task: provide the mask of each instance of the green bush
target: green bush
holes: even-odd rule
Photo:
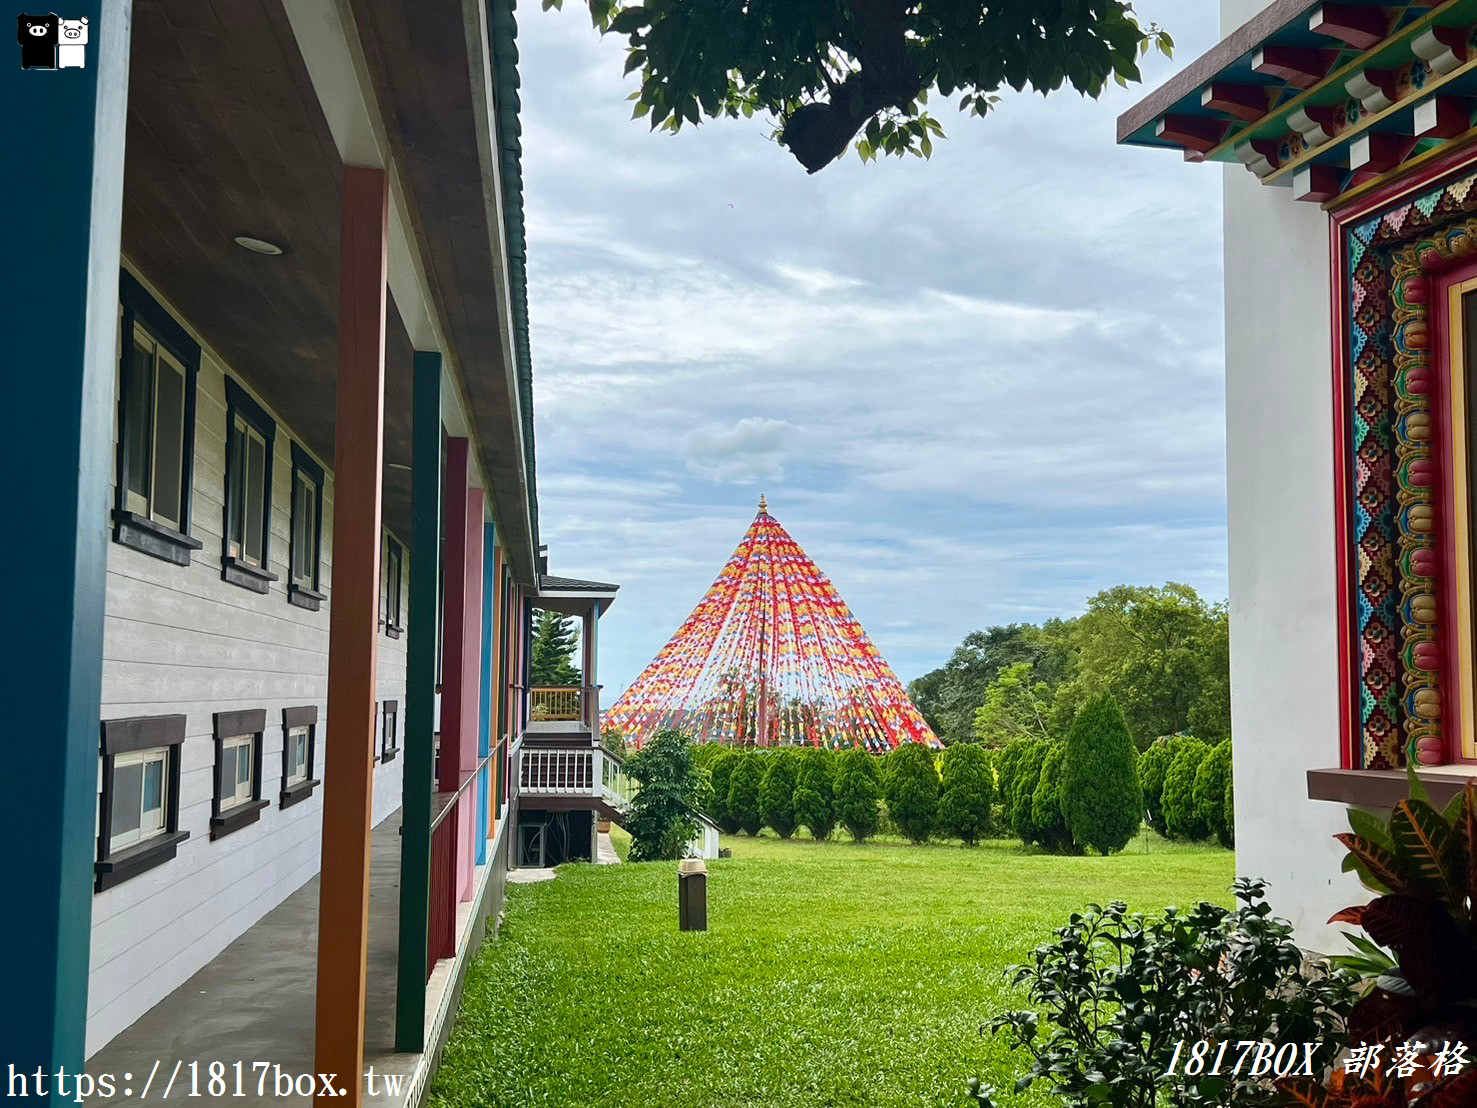
[[[1061,782],[1061,774],[1065,753],[1064,743],[1048,742],[1039,777],[1032,799],[1032,821],[1037,841],[1048,851],[1062,853],[1081,853],[1081,848],[1073,838],[1063,810]]]
[[[1172,736],[1165,736],[1155,740],[1138,759],[1138,774],[1148,821],[1151,827],[1162,835],[1168,835],[1163,812],[1163,794],[1166,777],[1176,755],[1183,744],[1183,739]]]
[[[1226,739],[1212,748],[1202,761],[1197,771],[1192,792],[1196,819],[1207,828],[1223,846],[1230,847],[1234,842],[1231,820],[1226,805],[1226,792],[1232,776],[1232,748],[1230,739]]]
[[[632,837],[629,857],[632,862],[680,858],[684,855],[686,844],[694,838],[698,829],[696,814],[703,782],[702,772],[694,761],[692,741],[678,730],[663,730],[657,732],[627,764],[630,775],[641,784],[632,801],[624,826]]]
[[[793,836],[797,823],[794,810],[797,752],[789,750],[776,750],[764,756],[767,764],[762,777],[759,794],[760,816],[764,824],[770,827],[784,840]]]
[[[757,835],[764,824],[760,811],[760,789],[766,767],[760,754],[746,751],[735,753],[735,763],[730,773],[726,808],[729,819],[737,828],[752,836]]]
[[[982,747],[972,743],[960,743],[947,748],[943,757],[941,780],[942,790],[939,805],[939,825],[941,830],[959,837],[967,845],[973,845],[986,834],[991,824],[992,808],[995,790],[991,760]]]
[[[1227,776],[1224,808],[1227,828],[1230,839],[1229,845],[1234,847],[1235,829],[1234,784],[1234,773]]]
[[[1012,832],[1026,844],[1035,843],[1040,841],[1033,815],[1034,794],[1039,783],[1044,762],[1051,744],[1045,739],[1024,740],[1012,779],[1012,794],[1010,798],[1009,821]]]
[[[1112,696],[1102,696],[1090,702],[1079,712],[1065,741],[1060,784],[1062,811],[1074,842],[1106,854],[1122,850],[1136,833],[1142,821],[1143,803],[1136,767],[1137,751],[1117,702]]]
[[[1022,760],[1028,749],[1030,740],[1024,739],[1015,739],[1008,743],[996,758],[997,783],[996,792],[998,801],[1001,807],[1001,820],[1003,825],[1008,826],[1010,822],[1011,807],[1014,799],[1016,781],[1020,774]]]
[[[924,743],[909,742],[901,744],[887,756],[884,791],[889,817],[901,833],[916,844],[927,841],[933,832],[938,819],[940,780],[934,761],[934,752]]]
[[[815,840],[824,840],[830,836],[837,823],[834,799],[835,754],[825,748],[810,748],[800,753],[793,802],[795,824],[806,826]]]
[[[740,830],[739,825],[730,812],[728,805],[728,797],[733,771],[743,756],[731,750],[725,749],[709,763],[708,768],[712,784],[713,801],[709,815],[723,833],[734,834]]]
[[[1162,799],[1166,829],[1171,837],[1193,840],[1205,839],[1211,829],[1198,818],[1195,807],[1194,786],[1200,765],[1211,749],[1201,740],[1187,737],[1182,740],[1166,776]]]
[[[1007,1011],[985,1024],[1032,1059],[1015,1088],[1021,1091],[1040,1081],[1056,1104],[1105,1108],[1137,1108],[1148,1105],[1259,1108],[1291,1103],[1250,1067],[1185,1065],[1185,1034],[1211,1028],[1222,1042],[1272,1043],[1302,1059],[1304,1042],[1315,1073],[1335,1065],[1346,1040],[1346,1019],[1355,998],[1349,977],[1307,968],[1289,922],[1270,915],[1262,882],[1238,880],[1233,888],[1239,904],[1234,910],[1203,902],[1186,912],[1170,907],[1154,918],[1130,912],[1121,900],[1074,914],[1052,942],[1035,947],[1028,964],[1013,968],[1013,984],[1023,987],[1036,1010]],[[971,1080],[972,1100],[984,1107],[994,1099]],[[1371,1108],[1396,1102],[1371,1097],[1354,1102]]]
[[[837,820],[859,844],[876,832],[879,824],[879,804],[881,796],[876,759],[861,748],[843,751],[837,758],[835,785],[835,815]]]

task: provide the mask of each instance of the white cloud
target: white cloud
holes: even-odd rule
[[[1157,153],[1113,146],[1113,117],[1146,90],[1110,91],[1102,99],[1011,96],[985,121],[940,110],[949,135],[931,160],[844,161],[807,177],[756,121],[722,122],[665,137],[629,120],[620,44],[598,37],[574,11],[519,20],[541,521],[555,571],[622,583],[601,635],[602,678],[613,694],[635,675],[702,595],[745,530],[761,484],[775,512],[828,573],[904,679],[942,661],[964,633],[992,622],[1039,619],[1080,610],[1089,594],[1120,581],[1186,580],[1214,597],[1225,591],[1219,172]],[[1167,22],[1185,57],[1214,40],[1214,12],[1142,0],[1140,16]],[[1169,68],[1147,58],[1151,85]]]

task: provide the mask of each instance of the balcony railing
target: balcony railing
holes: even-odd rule
[[[621,759],[607,751],[595,748],[566,749],[526,747],[519,754],[519,793],[526,796],[576,796],[602,800],[612,808],[624,811],[635,792],[635,784],[628,775]]]
[[[535,687],[530,690],[530,718],[535,721],[581,721],[585,719],[584,698],[585,689],[575,686]]]

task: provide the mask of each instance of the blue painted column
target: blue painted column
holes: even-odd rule
[[[63,14],[89,20],[90,38],[82,68],[21,70],[18,45],[2,65],[4,149],[25,158],[5,174],[5,266],[7,401],[0,415],[0,463],[10,475],[8,512],[24,525],[26,552],[15,546],[7,621],[21,632],[22,649],[8,651],[5,664],[9,714],[5,772],[0,775],[0,834],[12,846],[6,879],[15,901],[0,917],[0,950],[7,951],[3,990],[6,1064],[18,1071],[75,1072],[84,1066],[100,747],[99,724],[117,342],[117,313],[131,6],[128,0],[80,0]],[[27,1104],[64,1104],[51,1080],[43,1097],[32,1086]]]
[[[480,762],[491,753],[494,724],[492,716],[492,690],[495,634],[494,617],[496,594],[496,535],[494,523],[486,522],[484,526],[483,565],[483,600],[478,757]],[[486,863],[490,825],[490,794],[491,774],[489,766],[484,765],[480,771],[477,789],[478,809],[476,861],[479,866]]]

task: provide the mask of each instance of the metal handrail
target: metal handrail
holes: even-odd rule
[[[477,780],[484,768],[488,767],[493,756],[490,752],[480,760],[475,768],[467,772],[459,782],[456,789],[433,794],[431,829],[433,833],[450,811],[457,805],[468,786]]]

